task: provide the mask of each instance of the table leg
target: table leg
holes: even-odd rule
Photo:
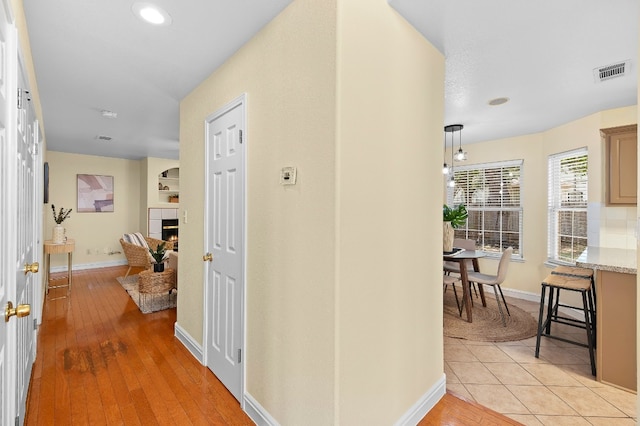
[[[463,302],[466,307],[467,321],[471,323],[472,321],[472,311],[470,293],[470,288],[466,266],[466,262],[463,260],[459,262],[459,266],[462,284],[463,290]]]
[[[482,284],[478,284],[478,286],[480,294],[483,307],[486,307],[486,301],[484,292]],[[475,273],[476,272],[480,272],[479,263],[477,258],[475,258],[471,260],[474,268]]]
[[[45,257],[45,275],[46,287],[45,291],[47,295],[49,293],[50,275],[50,255],[48,252]]]

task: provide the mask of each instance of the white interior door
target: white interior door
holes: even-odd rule
[[[34,134],[33,108],[30,101],[29,90],[24,71],[20,65],[18,72],[17,133],[17,184],[16,224],[17,237],[15,241],[15,272],[16,294],[15,299],[17,306],[34,306],[34,296],[37,283],[36,277],[33,272],[27,272],[27,266],[32,265],[37,261],[36,214],[36,196],[38,192],[36,186],[36,141]],[[33,316],[17,317],[16,393],[17,414],[20,419],[24,419],[27,393],[35,354],[36,329]]]
[[[8,0],[1,0],[0,5],[0,177],[0,227],[2,238],[0,238],[0,308],[4,312],[9,301],[15,302],[16,289],[14,284],[15,274],[15,243],[16,239],[15,226],[16,169],[15,165],[16,145],[13,135],[16,85],[15,67],[16,49],[15,29],[13,25]],[[8,323],[3,318],[0,322],[0,422],[4,425],[14,424],[16,415],[16,379],[15,374],[17,341],[16,340],[16,319],[11,319]]]
[[[244,239],[245,216],[244,211],[245,187],[245,143],[243,135],[246,99],[242,96],[206,119],[206,172],[205,251],[213,254],[213,261],[205,262],[206,268],[205,298],[206,302],[205,347],[206,364],[236,398],[242,402],[243,382],[242,356],[244,344]]]
[[[2,230],[0,241],[0,261],[2,265],[0,276],[0,306],[5,314],[4,321],[0,321],[0,369],[2,388],[0,399],[2,424],[23,424],[25,404],[34,353],[35,332],[28,311],[32,303],[35,281],[31,272],[27,273],[26,265],[32,265],[36,257],[36,210],[35,203],[36,183],[35,178],[36,156],[34,140],[31,130],[26,79],[19,71],[17,36],[8,0],[2,0],[0,5],[0,164],[2,171],[0,183],[0,226]],[[12,306],[19,309],[15,311],[8,310]]]

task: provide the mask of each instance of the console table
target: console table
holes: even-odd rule
[[[66,297],[70,295],[72,280],[72,256],[75,246],[75,240],[71,239],[67,239],[64,243],[56,243],[52,240],[44,240],[45,268],[46,294],[48,295],[50,289],[62,288],[67,287],[67,295],[53,298],[49,300],[53,300]],[[53,286],[50,285],[50,258],[51,254],[67,254],[68,265],[67,266],[67,283]]]

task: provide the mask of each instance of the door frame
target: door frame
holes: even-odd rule
[[[246,365],[247,355],[246,350],[247,345],[246,336],[246,313],[247,265],[246,261],[247,245],[247,216],[246,212],[248,179],[247,167],[248,147],[247,143],[248,139],[246,130],[247,116],[247,94],[243,93],[213,113],[206,117],[203,123],[204,127],[205,146],[204,183],[204,253],[208,253],[213,251],[209,244],[208,237],[211,227],[209,206],[210,199],[209,195],[210,191],[210,144],[208,138],[207,125],[218,118],[235,108],[240,108],[242,112],[240,122],[240,127],[243,131],[242,136],[242,143],[244,147],[244,155],[242,164],[244,181],[242,189],[243,195],[243,205],[240,213],[243,230],[242,267],[243,277],[242,284],[243,288],[241,308],[242,309],[241,318],[242,323],[239,328],[242,334],[239,339],[242,343],[242,361],[240,365],[240,382],[241,386],[240,393],[241,397],[239,402],[243,410],[245,406]],[[211,296],[212,284],[208,279],[209,262],[203,262],[204,311],[203,322],[203,362],[207,368],[209,345],[209,326],[212,313],[208,302]]]

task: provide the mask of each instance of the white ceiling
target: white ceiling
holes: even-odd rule
[[[48,150],[133,159],[148,157],[178,158],[179,101],[292,1],[285,0],[154,0],[172,16],[172,26],[155,27],[142,23],[130,11],[134,1],[64,0],[23,0],[43,110]],[[463,144],[542,131],[600,110],[637,104],[638,0],[540,0],[533,2],[513,0],[389,0],[391,4],[446,56],[445,124],[464,123]],[[594,83],[593,68],[631,59],[631,67],[626,76],[601,83]],[[486,102],[495,97],[510,97],[510,103],[491,108]],[[110,120],[101,115],[102,110],[115,111],[119,118]],[[95,139],[99,135],[113,137],[109,142]]]
[[[142,22],[130,10],[135,0],[23,0],[36,74],[43,110],[45,132],[48,150],[133,159],[151,157],[179,159],[179,102],[183,98],[289,4],[292,0],[150,0],[167,11],[172,16],[172,25],[156,27]],[[117,119],[102,118],[101,110],[117,112]],[[97,135],[111,136],[110,142],[94,139]]]
[[[389,3],[445,55],[445,124],[464,124],[462,144],[498,139],[543,131],[601,110],[637,104],[638,27],[640,1],[636,0],[428,0],[390,0]],[[625,76],[599,83],[594,81],[593,68],[631,59],[631,68]],[[488,106],[487,101],[499,97],[508,97],[511,101],[500,106]]]

